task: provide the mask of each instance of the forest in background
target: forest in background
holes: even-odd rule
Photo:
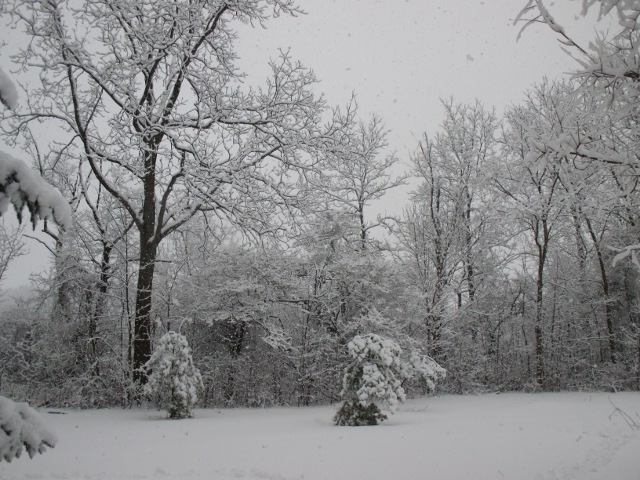
[[[201,406],[311,405],[338,401],[348,357],[346,345],[357,335],[375,333],[394,340],[406,351],[430,356],[448,371],[438,391],[463,393],[500,390],[640,389],[640,322],[638,244],[639,165],[637,14],[622,2],[584,2],[620,14],[620,34],[588,53],[571,41],[539,2],[531,1],[521,14],[524,21],[544,21],[582,61],[583,70],[571,79],[539,82],[501,116],[482,104],[444,100],[441,129],[423,134],[410,159],[399,159],[387,141],[387,127],[381,117],[360,118],[355,100],[339,108],[326,105],[312,72],[284,54],[271,62],[272,77],[262,89],[244,88],[234,67],[233,21],[262,22],[272,15],[295,13],[298,7],[288,0],[249,2],[84,1],[85,9],[71,10],[65,2],[5,1],[0,13],[11,16],[33,36],[29,48],[14,57],[16,64],[40,69],[40,82],[16,108],[0,110],[3,143],[21,147],[37,172],[64,195],[73,210],[73,224],[64,230],[47,220],[38,225],[51,237],[52,268],[48,276],[34,280],[34,295],[13,301],[0,320],[0,394],[36,405],[94,407],[132,404],[145,380],[142,368],[162,334],[174,330],[186,335],[204,384]],[[398,217],[372,218],[371,204],[402,184],[411,184],[410,200]],[[8,264],[22,252],[22,229],[0,234],[0,279]],[[43,124],[61,133],[44,145]],[[425,384],[403,385],[410,394],[423,393]],[[411,166],[401,175],[401,161]]]

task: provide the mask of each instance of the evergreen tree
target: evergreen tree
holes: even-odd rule
[[[352,426],[369,425],[375,425],[387,418],[375,402],[379,402],[391,413],[395,412],[398,402],[405,401],[405,392],[398,377],[403,378],[407,368],[400,358],[402,351],[396,342],[376,334],[356,335],[348,345],[349,353],[353,360],[352,364],[347,367],[343,380],[343,388],[341,395],[345,401],[334,418],[335,424]]]
[[[191,417],[191,408],[198,400],[197,391],[202,388],[202,381],[200,372],[194,364],[189,346],[185,336],[177,332],[167,332],[160,340],[157,348],[145,366],[148,374],[148,382],[145,386],[144,393],[154,397],[158,406],[167,409],[169,417],[177,419]]]

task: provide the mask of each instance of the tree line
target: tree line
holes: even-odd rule
[[[261,23],[273,16],[300,12],[291,0],[254,2],[85,0],[79,9],[57,0],[4,2],[1,12],[23,26],[33,41],[12,59],[20,66],[40,69],[39,80],[18,108],[2,110],[0,123],[5,143],[22,146],[40,175],[64,194],[73,212],[73,224],[62,230],[46,220],[42,228],[52,239],[53,264],[49,276],[35,280],[36,295],[18,300],[4,314],[0,329],[0,393],[37,404],[87,406],[126,405],[138,400],[155,342],[168,330],[186,335],[204,386],[202,406],[306,405],[338,401],[349,356],[347,346],[355,336],[374,334],[393,339],[405,353],[430,356],[448,371],[440,390],[460,393],[493,390],[640,389],[640,323],[638,294],[638,163],[636,29],[624,4],[602,2],[621,14],[621,35],[583,58],[583,71],[573,79],[540,82],[523,95],[523,101],[499,115],[479,101],[464,105],[452,99],[442,101],[444,118],[438,131],[424,133],[409,159],[398,159],[387,140],[387,128],[380,117],[361,118],[355,100],[342,107],[327,106],[311,71],[285,54],[271,62],[271,76],[262,88],[246,88],[234,64],[234,21]],[[371,204],[405,183],[412,189],[402,215],[373,219]],[[522,12],[523,20],[546,22],[571,48],[580,49],[557,25],[542,3],[531,1]],[[19,239],[5,232],[0,243],[0,269],[19,253]],[[428,391],[430,386],[412,382],[401,387],[410,394]],[[56,138],[47,141],[42,129],[56,129]]]

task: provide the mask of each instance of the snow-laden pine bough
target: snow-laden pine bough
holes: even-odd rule
[[[15,458],[19,458],[25,449],[32,459],[38,453],[43,453],[47,447],[53,448],[57,442],[57,436],[45,423],[41,416],[31,407],[26,403],[18,403],[0,395],[0,460],[10,462]]]
[[[71,210],[69,204],[57,189],[47,183],[43,178],[21,161],[4,152],[0,151],[0,217],[7,212],[9,205],[13,205],[20,221],[22,221],[22,212],[26,206],[30,214],[31,221],[34,227],[40,219],[53,221],[61,227],[67,229],[71,224]]]
[[[71,224],[71,210],[68,203],[56,188],[50,185],[37,173],[31,169],[23,162],[0,150],[0,217],[7,212],[9,205],[13,205],[20,222],[22,221],[22,213],[25,207],[28,209],[34,229],[39,219],[55,221],[60,227],[67,229]],[[18,94],[15,85],[4,71],[0,68],[0,104],[12,110],[18,106]]]
[[[387,418],[377,403],[385,410],[392,414],[396,411],[399,402],[404,402],[406,397],[401,382],[406,379],[418,378],[424,381],[429,391],[434,391],[436,381],[444,379],[447,371],[428,356],[412,352],[408,361],[402,358],[402,350],[396,342],[376,334],[356,335],[348,345],[349,353],[353,361],[345,370],[341,395],[344,401],[334,418],[336,425],[347,426],[376,425]]]

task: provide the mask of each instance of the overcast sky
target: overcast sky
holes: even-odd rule
[[[415,137],[426,131],[433,133],[443,117],[439,99],[452,96],[459,102],[469,102],[477,98],[489,106],[503,107],[519,101],[524,91],[544,76],[555,77],[575,69],[577,65],[560,47],[552,31],[542,25],[533,26],[516,42],[521,25],[514,26],[513,20],[525,2],[521,0],[302,0],[301,4],[308,14],[295,18],[280,18],[269,23],[266,30],[241,30],[239,48],[244,69],[261,72],[257,68],[266,58],[276,55],[278,48],[290,48],[291,55],[314,69],[321,82],[319,87],[333,104],[344,104],[355,90],[363,112],[376,112],[382,116],[392,131],[391,141],[400,154],[415,147]],[[593,20],[580,17],[581,0],[561,0],[558,4],[547,2],[551,12],[568,31],[584,42],[593,36]]]
[[[320,80],[317,90],[324,92],[330,105],[344,105],[355,91],[363,115],[378,113],[391,131],[389,141],[401,160],[406,161],[423,132],[434,133],[442,119],[441,98],[453,97],[457,102],[470,102],[477,98],[489,107],[494,106],[499,113],[506,106],[519,102],[526,90],[544,77],[556,78],[575,70],[578,66],[560,47],[552,31],[542,25],[529,28],[517,42],[520,25],[513,26],[513,20],[526,1],[514,0],[299,0],[307,14],[292,18],[286,16],[270,20],[265,29],[240,26],[238,48],[241,59],[239,66],[255,79],[266,77],[268,58],[277,56],[279,48],[290,49],[290,55],[313,69]],[[550,11],[574,38],[585,45],[593,37],[594,19],[580,17],[581,0],[561,0],[547,3]],[[28,245],[32,254],[14,263],[2,285],[7,288],[26,282],[31,271],[45,268],[47,255],[44,248],[33,242]],[[395,195],[376,208],[396,213],[403,197]],[[9,48],[0,50],[0,65],[10,72]],[[11,31],[1,28],[0,40],[6,40]]]

